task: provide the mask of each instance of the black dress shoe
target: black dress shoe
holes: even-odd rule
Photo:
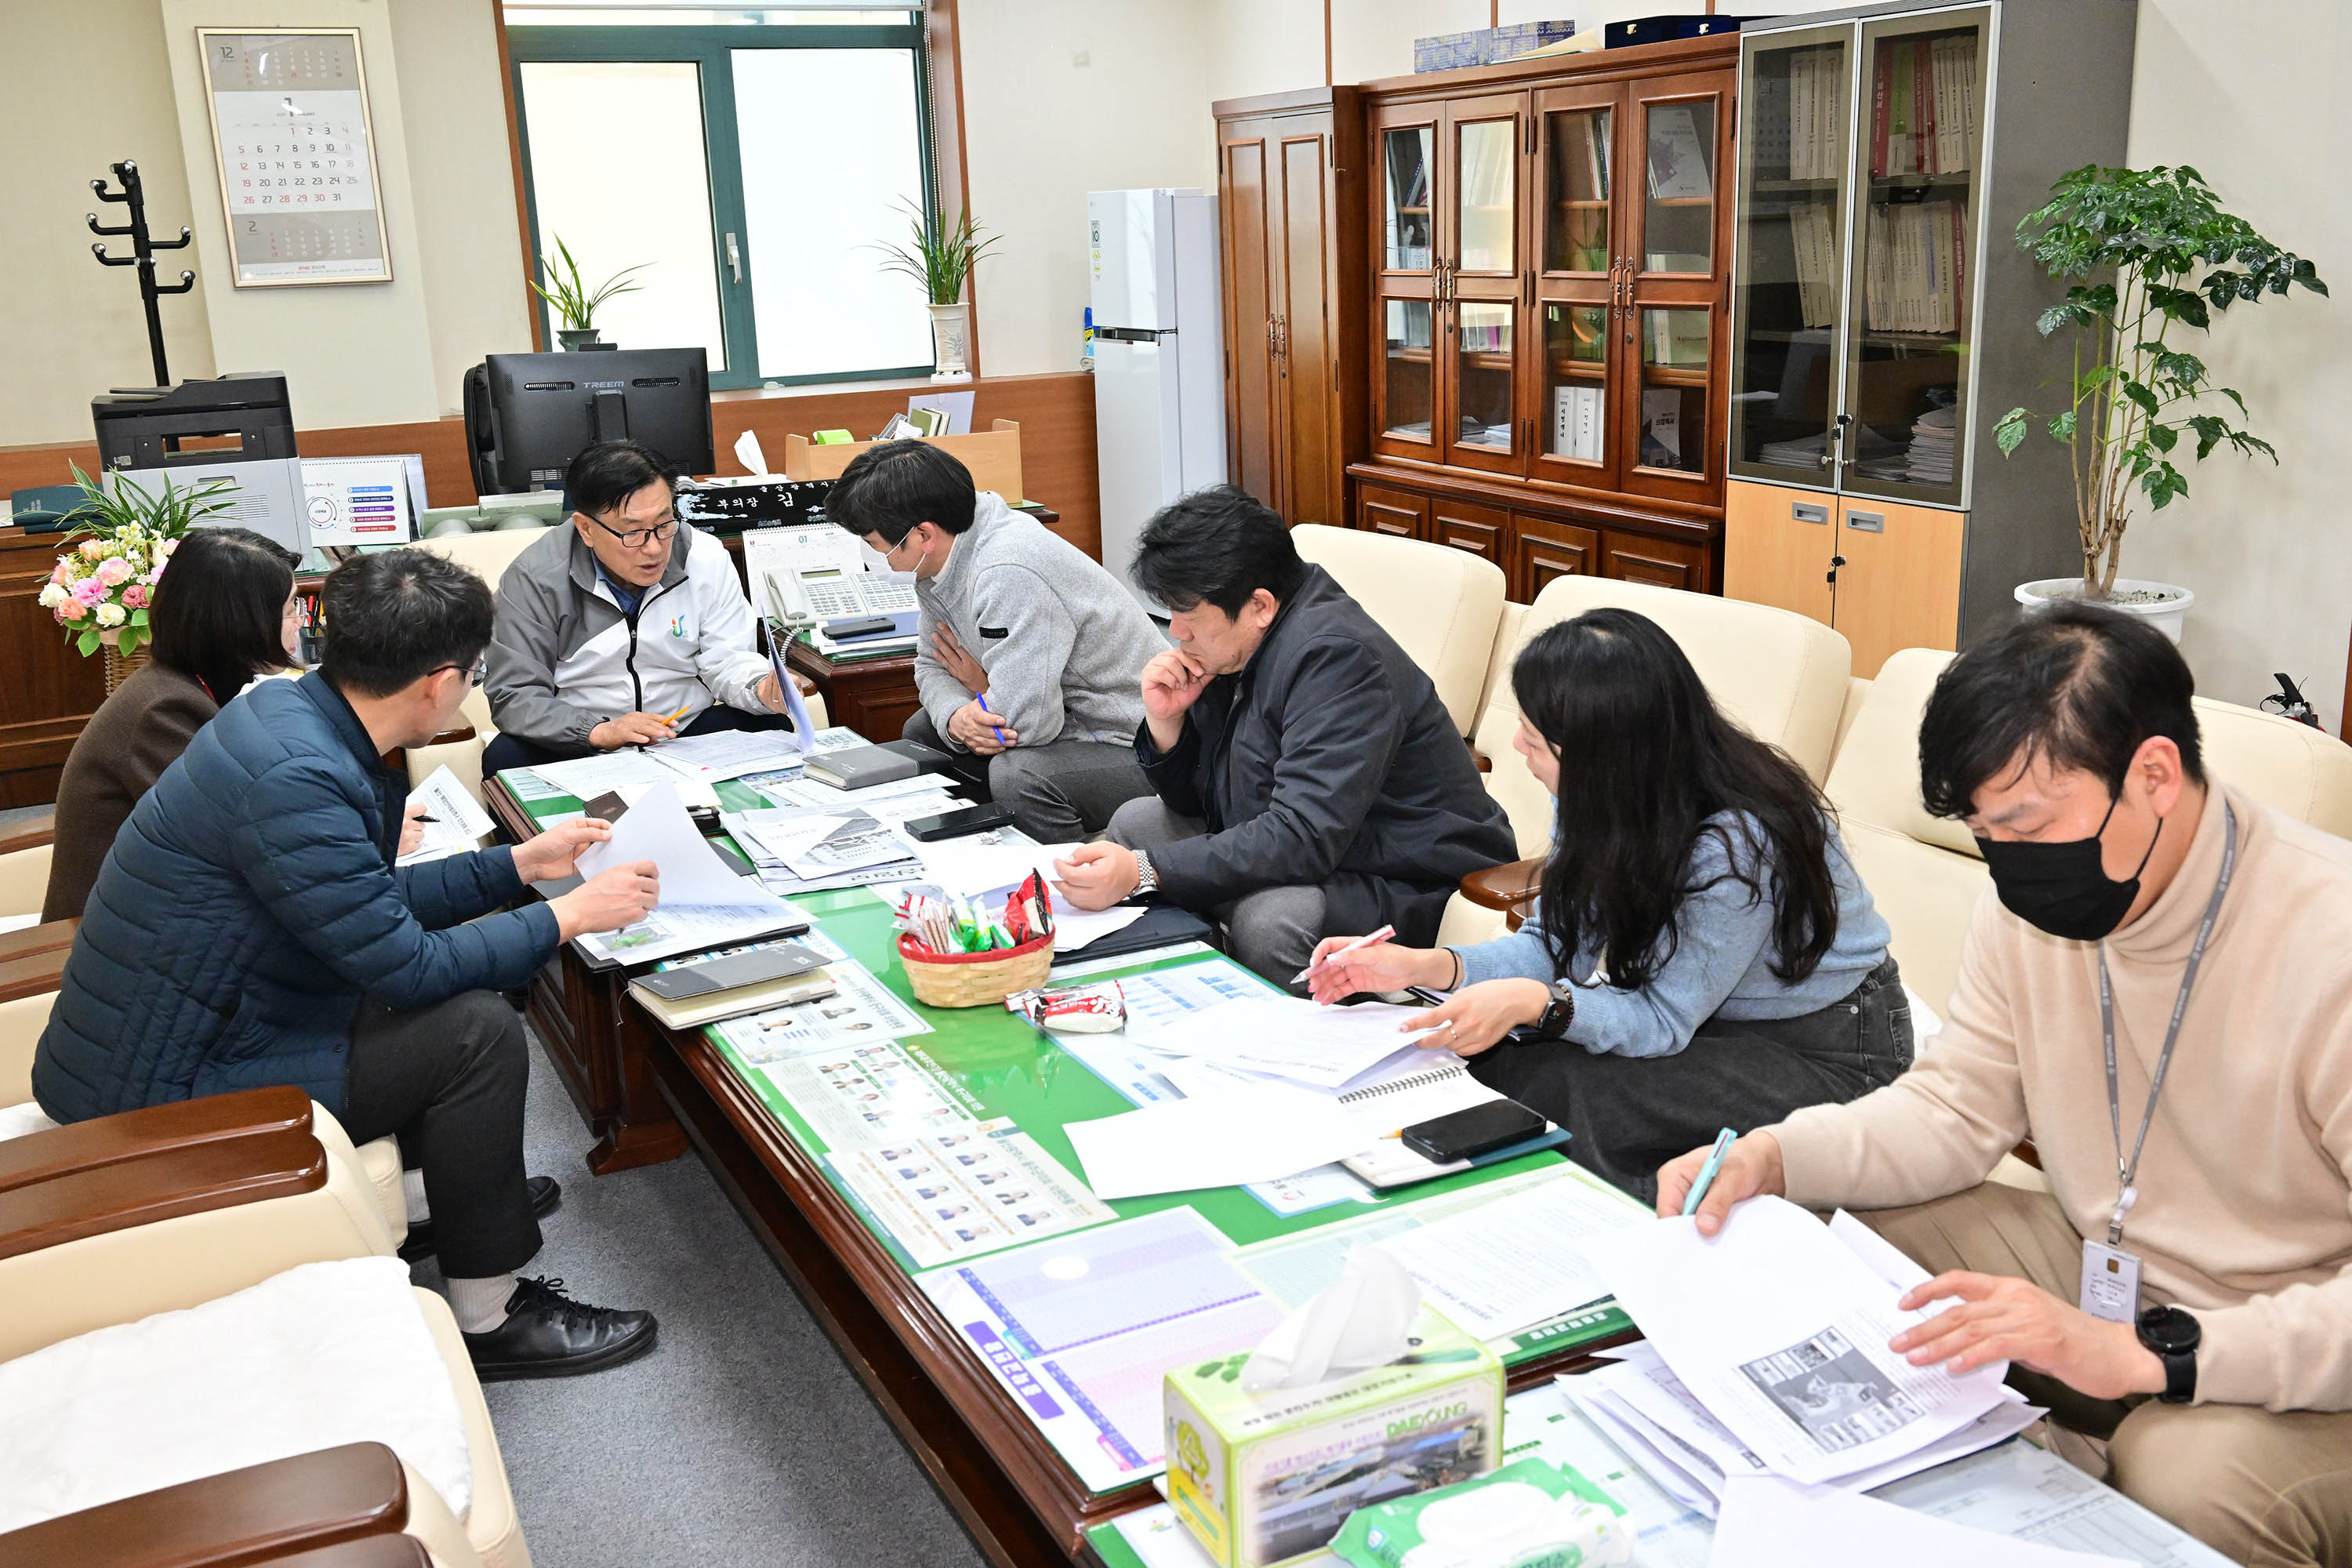
[[[434,1223],[429,1218],[412,1222],[406,1237],[398,1249],[398,1256],[403,1261],[415,1262],[434,1254],[436,1249]],[[527,1178],[527,1190],[533,1218],[543,1218],[560,1206],[561,1188],[555,1178],[541,1175]]]
[[[657,1326],[652,1313],[598,1308],[579,1302],[562,1293],[562,1279],[533,1278],[519,1280],[508,1304],[509,1317],[499,1327],[482,1333],[463,1333],[478,1378],[484,1382],[574,1375],[597,1371],[634,1359],[655,1347]]]

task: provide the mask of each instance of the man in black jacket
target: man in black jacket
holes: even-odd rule
[[[1516,840],[1427,676],[1324,571],[1301,561],[1280,518],[1238,489],[1218,486],[1167,507],[1146,526],[1131,572],[1138,584],[1170,608],[1172,647],[1147,664],[1141,680],[1146,716],[1135,755],[1157,795],[1129,802],[1110,821],[1108,842],[1087,846],[1056,866],[1066,899],[1084,910],[1150,895],[1216,918],[1234,958],[1286,986],[1326,933],[1394,925],[1402,942],[1431,942],[1447,899],[1465,873],[1514,858]]]

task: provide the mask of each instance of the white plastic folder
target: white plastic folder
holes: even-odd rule
[[[1674,1217],[1585,1239],[1584,1254],[1683,1384],[1773,1473],[1808,1483],[1824,1483],[1900,1458],[1967,1427],[2004,1400],[2005,1361],[1955,1378],[1940,1365],[1916,1367],[1887,1346],[1894,1335],[1941,1310],[1897,1310],[1902,1287],[1889,1279],[1883,1258],[1864,1258],[1809,1213],[1775,1196],[1738,1204],[1717,1237],[1701,1237],[1692,1218]]]

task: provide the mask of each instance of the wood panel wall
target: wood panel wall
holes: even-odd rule
[[[35,602],[58,551],[58,538],[0,527],[0,657],[10,675],[0,686],[0,806],[36,805],[54,799],[58,773],[73,742],[104,696],[101,663],[73,653],[50,614]],[[1083,372],[976,379],[974,419],[980,429],[1000,417],[1022,426],[1024,477],[1030,497],[1060,513],[1055,531],[1099,559],[1100,531],[1092,377]],[[785,434],[844,427],[863,437],[877,431],[911,392],[934,390],[929,383],[905,383],[841,390],[743,391],[713,395],[714,449],[722,472],[740,471],[731,446],[745,429],[755,431],[771,463],[782,460]],[[299,431],[297,447],[310,457],[422,453],[429,500],[436,506],[465,505],[476,500],[460,418],[421,423]],[[0,447],[0,494],[32,486],[71,482],[70,463],[95,473],[98,451],[92,442]]]
[[[1003,417],[1022,424],[1024,479],[1031,496],[1060,513],[1063,535],[1099,559],[1100,536],[1092,376],[1081,372],[975,379],[975,428]],[[782,460],[785,434],[845,427],[863,439],[879,430],[892,412],[903,412],[908,394],[943,389],[927,382],[861,384],[856,390],[809,389],[718,393],[712,397],[715,453],[721,473],[740,472],[730,447],[746,428],[756,432],[771,464]],[[419,452],[424,458],[428,496],[435,506],[465,505],[476,500],[461,419],[446,418],[432,422],[299,431],[297,447],[305,456],[356,456]],[[0,493],[31,486],[70,482],[69,463],[94,473],[98,460],[94,442],[0,447]]]

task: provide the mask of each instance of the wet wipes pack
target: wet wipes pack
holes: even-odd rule
[[[1615,1500],[1572,1468],[1529,1457],[1474,1479],[1360,1509],[1349,1516],[1329,1547],[1341,1560],[1356,1568],[1611,1568],[1633,1562],[1633,1538]]]

